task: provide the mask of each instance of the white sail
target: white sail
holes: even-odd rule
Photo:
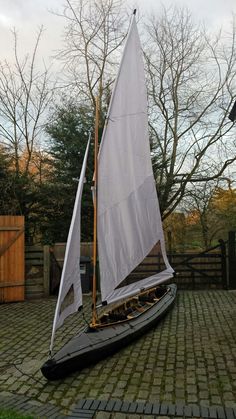
[[[84,158],[77,190],[71,223],[66,246],[65,255],[59,291],[53,324],[53,327],[51,340],[50,351],[52,351],[55,333],[57,329],[61,326],[66,318],[71,314],[77,311],[82,304],[82,294],[80,274],[80,251],[81,229],[81,205],[83,186],[85,179],[85,175],[90,139],[89,137]]]
[[[150,155],[150,148],[148,134],[147,107],[147,100],[142,52],[138,34],[135,16],[132,21],[110,105],[99,154],[98,169],[98,241],[100,276],[102,300],[109,303],[123,297],[132,295],[142,289],[167,280],[173,276],[173,270],[170,266],[166,256],[163,232],[160,213]],[[117,289],[116,288],[147,255],[158,241],[161,245],[163,257],[166,265],[165,271],[134,284]]]

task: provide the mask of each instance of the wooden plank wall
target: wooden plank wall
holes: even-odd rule
[[[25,250],[24,245],[24,216],[0,216],[0,303],[5,302],[23,301],[25,296],[25,275],[24,254]]]
[[[222,288],[222,254],[218,251],[213,253],[203,254],[173,254],[169,255],[170,262],[177,272],[177,277],[173,279],[177,284],[179,288]],[[25,258],[26,276],[25,290],[27,299],[40,298],[47,297],[50,293],[50,280],[52,286],[53,277],[55,274],[53,268],[52,258],[50,262],[50,255],[56,259],[58,264],[62,267],[64,258],[65,248],[65,243],[57,243],[50,250],[49,246],[26,246]],[[164,269],[163,261],[159,253],[159,247],[156,245],[150,254],[129,277],[130,281],[156,273],[157,269]],[[92,243],[81,243],[81,256],[91,257],[92,253]]]
[[[228,235],[228,247],[229,267],[229,273],[228,277],[229,283],[228,282],[229,289],[235,290],[236,288],[236,273],[235,275],[236,269],[236,232],[234,231],[230,231]]]
[[[215,250],[197,253],[172,253],[168,255],[169,261],[171,265],[176,271],[177,274],[173,281],[177,283],[179,288],[187,289],[200,288],[220,288],[224,287],[224,274],[222,266],[223,260],[222,250],[219,245]],[[158,270],[162,270],[165,268],[163,260],[160,253],[160,248],[158,244],[156,244],[148,256],[129,276],[124,282],[124,284],[155,274]],[[65,251],[65,243],[56,243],[52,250],[60,266],[63,266],[64,255]],[[92,258],[92,243],[87,243],[83,242],[81,245],[81,256],[87,256]]]
[[[46,297],[49,295],[50,277],[50,251],[49,246],[26,246],[25,257],[26,276],[25,291],[26,295],[26,299],[36,299]]]
[[[64,257],[65,253],[66,243],[55,243],[53,247],[52,246],[52,251],[58,263],[61,267],[63,267]],[[93,243],[89,242],[82,242],[80,252],[81,252],[81,256],[89,257],[92,258],[93,252]]]
[[[169,261],[176,274],[174,281],[180,289],[193,289],[224,288],[224,273],[222,267],[222,254],[219,252],[205,253],[197,253],[169,254]],[[152,253],[134,270],[124,282],[124,284],[138,280],[155,274],[157,270],[162,271],[165,267],[164,262],[160,254]]]

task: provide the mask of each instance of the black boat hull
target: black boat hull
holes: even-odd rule
[[[116,352],[148,331],[160,320],[171,307],[175,300],[177,288],[175,284],[167,285],[168,291],[156,304],[147,311],[135,318],[112,326],[95,329],[88,329],[72,339],[60,350],[56,353],[54,357],[45,362],[41,369],[43,375],[49,380],[55,380],[63,377],[71,373],[82,369],[95,363]]]

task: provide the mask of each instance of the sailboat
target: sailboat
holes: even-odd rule
[[[98,151],[98,121],[95,128],[94,216],[93,285],[92,297],[93,301],[91,325],[85,327],[83,331],[74,337],[57,352],[53,355],[53,347],[56,330],[62,325],[66,317],[75,312],[80,311],[83,303],[80,276],[80,226],[82,193],[89,147],[88,143],[80,176],[72,219],[68,237],[58,298],[53,325],[49,359],[44,363],[41,369],[43,375],[50,380],[58,379],[70,373],[90,365],[119,350],[154,326],[174,303],[177,288],[174,283],[168,284],[175,274],[167,258],[160,212],[152,166],[148,134],[147,101],[142,51],[134,12],[110,102],[100,146]],[[125,282],[125,278],[145,259],[157,242],[159,246],[165,267],[162,271],[138,281]],[[97,303],[96,279],[97,259],[97,246],[99,263],[101,296],[101,303]],[[98,105],[96,111],[96,122],[98,119]]]

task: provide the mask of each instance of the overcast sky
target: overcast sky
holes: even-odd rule
[[[58,11],[62,10],[64,0],[0,0],[0,61],[4,59],[10,59],[13,52],[13,47],[12,36],[10,31],[14,26],[17,30],[19,35],[19,44],[24,53],[30,52],[38,29],[41,24],[45,27],[45,31],[40,46],[41,53],[48,63],[48,57],[52,56],[54,51],[59,48],[61,39],[64,22],[63,18],[53,15],[50,10]],[[166,0],[162,2],[166,5],[171,4],[184,5],[189,8],[196,20],[204,20],[209,28],[213,29],[222,26],[228,27],[232,18],[232,12],[236,13],[236,0]],[[151,13],[151,9],[158,9],[162,1],[156,0],[128,0],[127,3],[141,8],[143,12]]]

